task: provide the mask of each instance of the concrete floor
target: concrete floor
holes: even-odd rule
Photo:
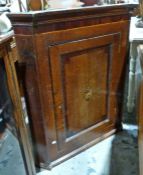
[[[124,126],[124,130],[121,132],[108,138],[92,147],[85,151],[70,159],[55,167],[50,171],[45,170],[41,170],[37,175],[63,175],[63,171],[65,175],[79,175],[79,173],[82,175],[139,175],[138,168],[138,157],[137,134],[137,127],[134,125],[129,125],[127,124],[122,126]],[[26,175],[23,164],[23,160],[22,160],[17,140],[7,129],[6,134],[6,138],[3,144],[0,148],[0,175]]]
[[[6,129],[4,138],[5,137],[4,141],[0,144],[0,175],[26,175],[24,168],[23,161],[20,150],[18,141],[17,140],[15,136],[8,130],[7,131]]]
[[[63,171],[65,175],[80,175],[78,174],[85,175],[137,175],[139,174],[138,167],[138,156],[137,135],[137,127],[134,125],[123,125],[125,129],[121,132],[117,134],[110,137],[94,146],[74,157],[57,166],[50,171],[45,170],[45,171],[38,173],[38,175],[63,175]]]

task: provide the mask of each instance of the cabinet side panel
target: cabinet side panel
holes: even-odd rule
[[[42,113],[40,94],[38,81],[39,77],[37,70],[36,56],[37,58],[36,51],[34,42],[32,36],[16,36],[16,42],[18,49],[20,57],[18,61],[18,75],[20,83],[22,83],[24,92],[24,95],[26,100],[26,104],[28,111],[30,130],[31,128],[33,147],[34,151],[34,155],[36,159],[36,163],[39,164],[40,162],[44,162],[47,161],[48,156],[47,155],[47,146],[45,138],[44,124],[43,119],[43,111]],[[45,150],[44,152],[42,151]]]

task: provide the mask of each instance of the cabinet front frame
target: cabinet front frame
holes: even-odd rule
[[[37,51],[36,68],[38,75],[40,97],[40,102],[43,113],[43,119],[44,127],[47,132],[45,132],[45,139],[47,144],[48,160],[48,164],[53,165],[57,164],[65,159],[70,156],[75,154],[77,152],[74,151],[68,155],[63,154],[58,152],[58,149],[55,143],[57,142],[57,138],[55,120],[55,111],[53,95],[52,79],[51,72],[50,51],[50,47],[57,45],[63,44],[69,42],[86,39],[94,37],[102,37],[106,35],[119,34],[120,36],[120,42],[119,49],[120,53],[118,54],[117,63],[119,60],[121,65],[117,71],[114,65],[113,67],[113,71],[118,73],[113,77],[114,81],[114,85],[118,84],[121,80],[122,74],[124,67],[125,62],[128,33],[127,29],[129,24],[128,19],[127,21],[123,21],[110,23],[105,24],[82,27],[71,29],[57,31],[53,32],[49,32],[40,34],[36,34],[35,44]],[[105,136],[97,139],[93,142],[91,144],[87,144],[87,148],[96,142],[103,139]],[[110,132],[115,133],[115,126],[111,126]],[[78,152],[86,148],[84,147],[77,151]],[[118,93],[117,96],[121,96]],[[110,134],[104,134],[107,135],[112,135]]]

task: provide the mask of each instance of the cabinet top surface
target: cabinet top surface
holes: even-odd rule
[[[31,11],[27,12],[13,13],[8,14],[8,15],[12,21],[17,21],[27,19],[33,19],[38,20],[45,17],[47,18],[49,16],[53,16],[53,17],[57,15],[77,15],[82,16],[86,13],[86,14],[91,13],[91,14],[94,13],[98,14],[98,13],[102,15],[102,13],[108,12],[112,13],[116,11],[117,12],[121,11],[122,10],[127,10],[134,8],[138,6],[138,4],[135,4],[126,3],[122,4],[115,4],[95,6],[90,6],[82,7],[67,9],[51,9],[40,11]],[[67,16],[65,16],[66,19]]]

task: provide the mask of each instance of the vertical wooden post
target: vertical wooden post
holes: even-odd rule
[[[20,12],[22,12],[22,9],[21,2],[22,4],[21,0],[18,0],[18,1]]]
[[[4,61],[7,75],[9,91],[11,96],[14,107],[14,115],[16,122],[16,128],[18,133],[18,137],[22,153],[23,153],[23,157],[26,170],[26,175],[34,175],[36,174],[33,157],[32,154],[30,143],[28,137],[27,129],[25,123],[22,108],[20,93],[19,88],[17,77],[16,75],[15,64],[12,54],[11,48],[10,47],[10,43],[8,43],[4,48]]]

